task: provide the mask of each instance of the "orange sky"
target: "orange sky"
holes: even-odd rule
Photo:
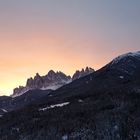
[[[0,40],[1,49],[0,62],[0,85],[1,95],[4,94],[8,95],[13,93],[12,92],[13,88],[18,86],[19,85],[25,85],[27,78],[34,76],[36,72],[38,72],[42,75],[45,75],[51,69],[55,70],[55,71],[59,70],[64,72],[67,74],[71,75],[76,71],[74,70],[80,69],[87,66],[90,66],[96,69],[100,68],[108,62],[113,58],[113,51],[111,56],[110,54],[109,56],[110,52],[106,53],[101,50],[97,49],[104,45],[103,44],[96,42],[90,41],[92,42],[83,42],[82,39],[77,41],[72,38],[70,40],[67,38],[48,38],[50,37],[44,35],[43,37],[32,36],[30,40],[30,38],[23,38],[25,39],[18,38],[6,40],[7,39]],[[119,54],[122,50],[120,50]]]
[[[12,89],[20,85],[25,85],[27,78],[34,76],[37,72],[44,76],[50,69],[63,71],[65,73],[71,75],[78,69],[89,66],[97,70],[98,69],[110,61],[115,57],[120,54],[132,51],[136,51],[140,49],[140,2],[133,2],[129,0],[125,3],[120,0],[110,2],[109,0],[105,1],[103,0],[99,1],[87,0],[72,0],[68,1],[62,0],[45,1],[31,0],[30,1],[26,0],[22,1],[16,0],[8,0],[0,2],[0,17],[1,21],[0,28],[0,95],[8,95],[12,94]]]
[[[98,68],[102,65],[101,61],[99,66],[94,60],[93,62],[93,57],[91,57],[88,53],[88,48],[87,44],[81,43],[79,42],[72,42],[68,40],[64,40],[59,38],[57,39],[52,39],[45,36],[40,38],[36,37],[32,37],[32,39],[24,39],[26,40],[19,39],[5,40],[7,39],[0,40],[1,49],[0,62],[0,72],[1,70],[0,77],[1,77],[0,82],[0,88],[2,92],[1,95],[4,94],[11,94],[13,88],[19,85],[25,85],[26,79],[31,76],[34,76],[36,72],[38,72],[42,75],[47,74],[47,72],[51,69],[56,70],[54,71],[60,70],[66,73],[67,74],[72,75],[76,69],[81,69],[81,68],[86,66],[90,66]],[[80,46],[80,48],[76,47],[73,47],[73,43],[77,46]],[[87,52],[82,50],[82,48],[87,48]],[[65,47],[65,46],[69,46],[70,47]],[[93,46],[94,48],[94,44],[92,44]]]

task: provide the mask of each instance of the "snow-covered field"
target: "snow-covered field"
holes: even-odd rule
[[[51,105],[44,108],[40,108],[39,111],[44,111],[48,109],[51,109],[57,107],[62,107],[67,105],[71,102],[63,102],[65,103]]]

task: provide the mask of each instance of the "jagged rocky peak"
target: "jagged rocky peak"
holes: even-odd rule
[[[56,73],[52,70],[50,70],[47,75],[48,77],[52,77],[56,75]]]
[[[94,70],[94,69],[87,67],[86,68],[81,70],[82,71],[76,71],[72,78],[70,77],[72,76],[67,76],[67,75],[60,71],[54,72],[56,71],[51,70],[47,73],[48,74],[44,76],[40,76],[39,73],[35,73],[37,74],[32,78],[32,77],[28,79],[27,80],[25,88],[24,86],[19,86],[19,87],[14,89],[13,92],[13,96],[16,96],[14,97],[21,95],[30,90],[38,89],[45,90],[50,89],[55,90],[69,83],[74,80],[79,79],[79,78],[87,75],[95,71]]]
[[[33,81],[34,81],[32,77],[28,79],[27,78],[26,87],[31,87],[32,84],[33,86]]]
[[[64,79],[62,80],[66,80],[66,81],[71,79],[71,76],[68,75],[68,76],[63,73],[64,72],[59,71],[57,71],[56,75],[57,73],[58,77]]]
[[[20,92],[24,89],[24,86],[20,86],[14,89],[14,94],[16,94]]]
[[[95,70],[89,67],[86,67],[85,72],[88,73],[94,72]]]
[[[21,95],[28,91],[28,88],[27,88],[23,86],[20,86],[18,87],[13,90],[13,94],[12,97],[16,97]]]
[[[58,71],[60,72],[55,72],[52,70],[50,70],[47,75],[43,76],[40,76],[39,73],[36,73],[35,77],[27,79],[26,85],[25,87],[21,86],[18,86],[20,87],[14,89],[13,91],[13,95],[16,96],[16,95],[20,95],[28,91],[28,90],[39,89],[45,90],[50,89],[55,90],[60,87],[70,82],[71,78],[71,77],[66,75],[62,72]]]
[[[89,67],[85,67],[87,68],[80,70],[82,71],[77,70],[74,74],[72,78],[72,82],[73,81],[80,78],[85,76],[89,74],[94,72],[95,70]]]
[[[71,79],[71,78],[72,77],[68,76],[62,72],[60,71],[55,72],[52,70],[50,70],[46,76],[45,76],[48,80],[56,82],[57,81],[63,83],[61,82],[65,82]]]
[[[41,79],[41,75],[40,77],[39,73],[36,73],[35,77],[33,78],[36,79]]]

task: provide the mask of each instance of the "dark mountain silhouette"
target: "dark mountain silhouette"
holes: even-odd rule
[[[56,89],[62,87],[62,86],[67,84],[72,81],[71,77],[70,76],[66,76],[64,73],[60,72],[56,72],[56,73],[52,70],[50,70],[46,76],[41,76],[37,73],[35,77],[34,78],[30,78],[28,79],[25,87],[21,86],[19,88],[15,88],[14,90],[14,94],[13,95],[9,97],[10,96],[1,96],[0,99],[0,115],[2,115],[8,112],[22,108],[31,104],[35,103],[35,104],[40,101],[40,99],[45,97],[46,96],[51,96],[51,92]],[[83,75],[81,71],[81,73],[80,77],[84,77],[86,75],[90,74],[92,69],[87,67],[83,72]],[[77,80],[79,78],[78,76]]]
[[[70,83],[56,90],[49,93],[35,102],[34,102],[29,106],[6,114],[0,118],[0,139],[4,140],[6,139],[23,140],[27,139],[30,140],[32,139],[37,140],[41,139],[62,140],[94,140],[139,140],[140,136],[140,69],[140,52],[133,53],[129,53],[118,57],[105,66],[99,70],[81,78],[77,79]]]
[[[33,102],[37,102],[39,99],[44,97],[49,94],[52,90],[39,90],[35,89],[37,90],[30,90],[28,91],[24,94],[20,96],[18,96],[14,98],[7,96],[1,96],[0,99],[0,115],[2,115],[13,110],[21,109],[22,108],[32,103]]]

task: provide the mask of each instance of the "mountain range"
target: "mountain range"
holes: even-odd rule
[[[77,70],[73,75],[71,78],[71,76],[67,76],[67,75],[60,71],[59,72],[55,72],[52,70],[49,71],[47,75],[43,76],[40,76],[37,72],[34,78],[30,77],[32,78],[27,79],[26,85],[25,87],[23,86],[19,86],[19,87],[14,89],[12,97],[16,97],[21,95],[25,93],[30,90],[38,89],[43,90],[55,90],[75,80],[85,76],[95,71],[93,70],[95,69],[93,69],[89,67],[85,67],[87,68],[80,70],[82,71]]]
[[[100,69],[82,77],[75,78],[69,83],[65,84],[59,88],[55,90],[46,90],[34,89],[27,92],[20,96],[14,98],[10,97],[0,97],[0,106],[2,114],[0,120],[0,139],[3,140],[9,139],[12,140],[32,140],[30,139],[39,140],[81,140],[139,140],[140,136],[140,67],[140,50],[139,52],[129,53],[118,56],[106,65]],[[30,104],[21,106],[19,105],[24,103],[22,102],[27,100],[29,95],[37,96],[41,94],[45,95],[43,97],[33,100],[28,100]],[[12,102],[7,105],[7,100],[9,100]],[[18,109],[15,107],[20,106]],[[15,102],[17,104],[14,106]]]
[[[19,86],[19,87],[14,89],[13,92],[14,93],[10,96],[1,96],[0,99],[0,115],[2,115],[13,110],[16,110],[24,107],[32,103],[32,102],[36,102],[39,101],[40,98],[42,98],[47,95],[51,92],[61,87],[74,81],[75,80],[90,74],[90,73],[94,72],[94,69],[87,67],[84,69],[83,69],[80,71],[77,70],[72,77],[68,76],[61,72],[55,72],[52,70],[49,71],[47,75],[43,76],[41,76],[37,73],[35,77],[33,79],[32,77],[28,79],[27,78],[26,86]]]

